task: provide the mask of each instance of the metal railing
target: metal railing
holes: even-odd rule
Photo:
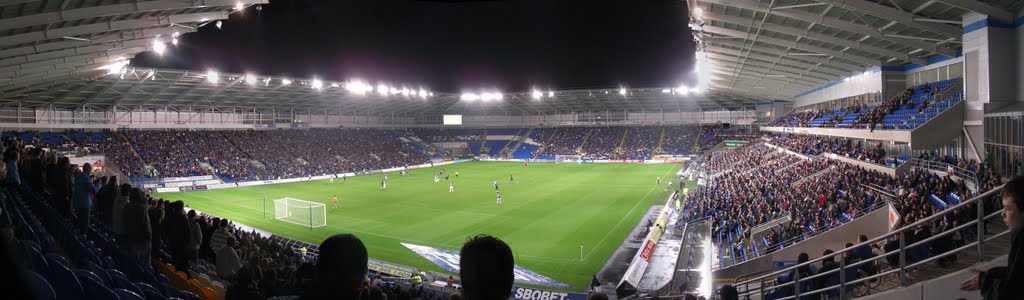
[[[799,235],[793,236],[766,246],[760,247],[755,255],[748,257],[736,257],[736,262],[725,266],[720,260],[714,267],[717,271],[723,269],[746,262],[796,244],[812,238],[829,230],[842,226],[850,222],[845,222],[836,226],[831,226],[827,225],[814,228],[814,231],[810,233],[805,232]],[[854,220],[874,211],[877,209],[885,207],[888,202],[881,200],[877,200],[866,209],[859,211],[850,218]],[[750,244],[743,245],[749,253],[754,253],[753,248],[753,244],[759,242],[753,239]],[[719,246],[722,246],[721,241],[716,240]]]
[[[907,225],[881,236],[829,254],[748,280],[736,284],[741,297],[760,296],[763,300],[770,290],[780,291],[780,288],[788,287],[792,294],[776,295],[775,300],[797,299],[801,295],[832,293],[838,293],[839,299],[847,299],[848,294],[855,285],[878,279],[891,274],[897,274],[901,286],[907,286],[908,280],[907,271],[975,247],[979,262],[984,260],[984,244],[1008,234],[1008,230],[985,237],[985,222],[1000,215],[1001,211],[997,210],[986,215],[985,210],[986,206],[984,201],[991,199],[1003,189],[1001,185],[982,194],[912,224]],[[907,245],[906,234],[901,234],[922,226],[931,225],[933,221],[950,216],[964,209],[973,209],[969,206],[975,204],[976,216],[973,220],[944,231],[917,242]],[[924,259],[914,262],[908,262],[908,251],[920,249],[914,247],[927,247],[928,243],[952,234],[972,229],[974,233],[974,241],[941,253],[929,255]],[[870,258],[847,264],[846,257],[853,254],[854,250],[864,246],[870,246],[893,238],[900,244],[898,249],[876,255]],[[886,260],[898,254],[898,264],[891,269],[853,280],[846,278],[848,269],[873,264],[878,260]],[[832,258],[838,260],[839,268],[804,278],[800,278],[799,268],[809,267],[828,258]],[[812,283],[819,279],[837,272],[839,277],[837,284],[806,291],[802,291],[801,283]],[[769,286],[778,275],[793,273],[792,281],[779,283]]]
[[[924,160],[916,158],[911,158],[906,161],[906,163],[911,163],[911,166],[935,171],[946,172],[953,171],[950,175],[959,177],[972,183],[977,187],[979,183],[975,172],[961,168],[959,166],[939,161]]]

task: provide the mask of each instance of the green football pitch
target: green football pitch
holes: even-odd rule
[[[669,194],[664,185],[655,185],[656,178],[672,178],[681,165],[675,164],[638,165],[634,164],[578,164],[532,163],[528,166],[513,162],[471,162],[443,166],[455,184],[455,191],[450,194],[447,182],[434,183],[433,176],[441,167],[413,169],[407,177],[395,172],[390,173],[386,191],[380,189],[381,174],[352,177],[343,182],[339,179],[332,184],[328,180],[213,190],[158,194],[154,196],[173,201],[182,200],[192,208],[276,234],[316,244],[332,234],[353,233],[365,242],[371,258],[428,270],[444,272],[441,268],[402,246],[401,242],[458,251],[468,237],[480,234],[493,235],[507,242],[513,250],[516,264],[580,289],[586,286],[651,205],[664,202]],[[285,197],[327,204],[327,225],[315,229],[274,219],[273,200]],[[503,204],[497,205],[493,182],[498,178]],[[339,208],[331,209],[330,200],[333,195],[339,196]],[[585,244],[582,261],[579,246]]]

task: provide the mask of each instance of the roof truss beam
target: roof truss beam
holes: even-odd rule
[[[801,38],[806,38],[871,53],[889,58],[895,58],[909,62],[919,64],[927,64],[926,60],[921,58],[913,57],[903,52],[895,51],[861,43],[858,41],[853,41],[819,33],[804,29],[800,29],[766,22],[759,25],[763,30],[767,30],[794,36]],[[703,18],[749,27],[749,19],[710,12],[704,12]]]
[[[861,63],[867,66],[877,66],[881,65],[881,61],[875,59],[854,55],[840,51],[803,44],[798,41],[789,41],[760,35],[756,41],[779,46],[807,51],[817,53],[827,54],[831,56]],[[736,37],[745,38],[753,34],[710,25],[706,25],[702,27],[704,31],[709,33]]]
[[[816,14],[800,10],[789,9],[785,10],[769,9],[767,5],[751,0],[700,0],[701,2],[718,4],[752,10],[802,21],[814,24],[818,26],[824,26],[847,31],[879,39],[888,41],[895,44],[900,44],[951,57],[955,57],[957,52],[953,49],[946,48],[935,44],[916,40],[909,40],[885,36],[881,30],[865,25],[847,21],[837,18],[828,16],[824,14]]]
[[[4,47],[41,41],[57,39],[67,36],[86,36],[99,33],[150,27],[165,26],[178,23],[194,23],[203,20],[209,20],[224,19],[228,17],[226,12],[212,12],[153,17],[149,18],[115,21],[107,23],[99,23],[53,29],[8,36],[4,37],[0,37],[0,47]]]
[[[885,19],[897,22],[923,30],[949,37],[962,38],[962,30],[956,26],[923,22],[914,20],[917,15],[891,7],[880,4],[862,0],[814,0],[819,2],[831,4],[851,10],[869,14]]]

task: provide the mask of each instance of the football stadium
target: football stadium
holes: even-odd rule
[[[0,247],[0,266],[6,274],[4,299],[232,300],[239,299],[510,299],[533,300],[646,299],[921,299],[1022,299],[1024,283],[1024,0],[776,0],[560,1],[0,0]]]

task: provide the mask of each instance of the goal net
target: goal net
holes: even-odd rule
[[[558,163],[582,163],[582,155],[556,155],[555,158],[555,162]]]
[[[308,226],[312,228],[326,226],[326,205],[322,203],[312,202],[288,197],[274,200],[274,209],[275,219],[303,226]]]

